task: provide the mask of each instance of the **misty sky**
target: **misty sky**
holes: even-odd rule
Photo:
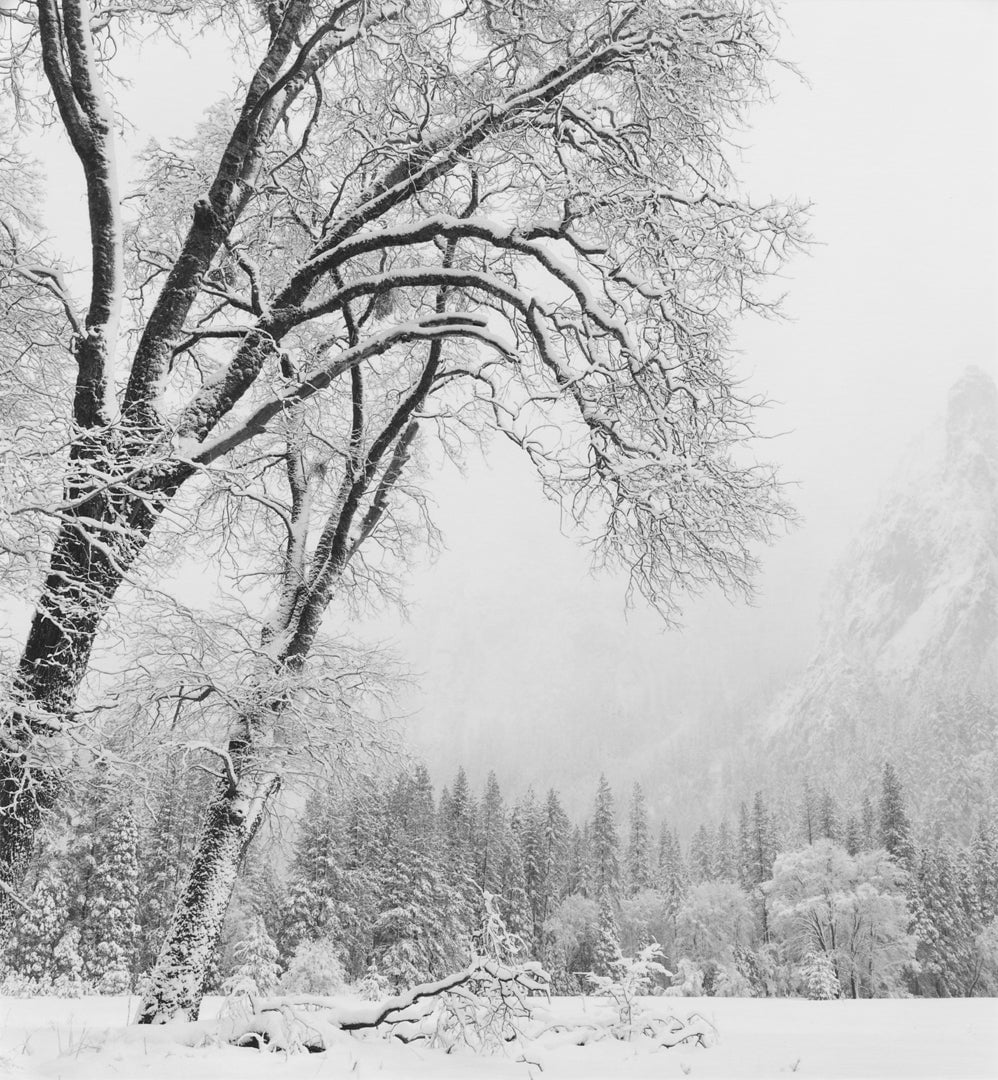
[[[764,449],[795,485],[793,499],[804,516],[804,526],[766,552],[756,607],[734,607],[717,597],[687,603],[684,631],[664,633],[656,616],[641,608],[624,613],[622,579],[589,577],[587,555],[560,533],[557,509],[543,500],[527,464],[507,445],[496,447],[487,463],[471,461],[466,480],[450,469],[434,487],[448,549],[410,585],[410,622],[397,630],[393,616],[376,624],[423,676],[410,699],[412,736],[444,777],[462,760],[478,780],[492,764],[512,787],[582,779],[576,748],[583,746],[594,777],[620,751],[617,735],[654,741],[678,719],[692,720],[719,708],[750,715],[758,700],[806,661],[815,642],[821,589],[853,533],[875,506],[877,493],[912,441],[943,409],[947,390],[969,362],[995,372],[998,286],[998,4],[849,1],[786,3],[783,54],[800,68],[808,84],[786,71],[776,79],[776,103],[757,112],[754,127],[743,134],[745,187],[756,196],[790,196],[814,203],[812,252],[789,268],[785,323],[743,323],[738,335],[748,387],[775,400],[760,422],[765,431],[784,434]]]
[[[478,780],[495,764],[506,787],[563,782],[567,767],[599,775],[623,727],[632,746],[720,708],[750,716],[760,698],[803,663],[814,645],[821,586],[908,444],[942,409],[947,390],[968,362],[996,370],[998,271],[998,4],[988,3],[843,0],[798,0],[781,5],[786,24],[782,53],[809,81],[785,71],[775,77],[776,99],[739,138],[746,191],[760,198],[773,194],[813,202],[813,249],[789,267],[785,323],[742,323],[737,336],[748,389],[774,400],[759,426],[774,436],[764,454],[781,465],[806,524],[765,553],[757,606],[735,608],[716,596],[688,602],[684,630],[664,632],[657,617],[640,607],[624,614],[624,580],[590,577],[587,554],[560,533],[557,509],[543,500],[526,462],[509,445],[496,446],[487,461],[470,460],[465,478],[447,466],[432,485],[447,548],[433,565],[423,564],[409,586],[409,622],[390,612],[369,621],[364,632],[388,640],[421,678],[403,703],[415,749],[426,753],[441,779],[463,760]],[[208,100],[230,88],[226,64],[212,64],[208,37],[195,48],[189,71],[177,71],[153,41],[131,67],[133,86],[122,103],[137,125],[134,140],[188,133]],[[51,170],[50,231],[85,251],[78,166],[46,134],[42,153]]]

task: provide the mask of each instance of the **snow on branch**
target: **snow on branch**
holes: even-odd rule
[[[481,316],[462,314],[429,315],[418,320],[390,327],[371,336],[356,346],[337,354],[335,360],[310,372],[302,382],[290,390],[265,402],[233,430],[203,446],[191,445],[186,441],[197,434],[195,425],[203,410],[191,408],[179,425],[177,450],[180,454],[189,453],[199,465],[209,464],[256,435],[263,433],[271,420],[307,400],[328,386],[338,377],[369,358],[379,355],[398,345],[418,340],[431,340],[441,337],[466,337],[476,339],[503,353],[509,352],[507,344],[495,335]]]

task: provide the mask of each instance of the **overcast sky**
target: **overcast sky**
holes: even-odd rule
[[[787,278],[786,323],[743,323],[738,336],[748,388],[775,401],[761,426],[780,437],[765,447],[790,481],[806,524],[767,552],[756,608],[734,608],[716,597],[688,603],[684,631],[664,632],[655,616],[640,608],[624,616],[624,581],[589,577],[587,555],[559,533],[557,511],[543,500],[526,464],[505,443],[461,477],[452,468],[441,471],[433,490],[448,548],[433,565],[422,566],[409,587],[410,621],[402,625],[393,613],[370,622],[367,632],[389,639],[422,678],[406,701],[412,738],[444,777],[462,759],[478,779],[494,763],[506,785],[561,783],[575,746],[613,748],[612,729],[625,728],[631,739],[654,739],[680,718],[695,719],[725,704],[751,714],[757,699],[804,662],[814,645],[821,586],[911,439],[940,411],[948,388],[968,362],[995,371],[998,282],[998,3],[945,0],[797,0],[781,5],[786,24],[782,54],[799,67],[807,83],[787,71],[776,75],[776,102],[756,112],[752,128],[742,134],[745,188],[755,196],[788,196],[813,203],[814,248],[794,263]],[[211,61],[209,38],[196,45],[188,69],[177,71],[153,42],[131,66],[135,86],[122,102],[137,124],[135,142],[187,133],[203,112],[204,96],[229,90],[226,65]],[[46,135],[45,157],[52,167],[51,229],[81,243],[77,168]],[[604,761],[590,761],[594,780]]]

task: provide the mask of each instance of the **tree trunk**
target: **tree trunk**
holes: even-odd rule
[[[233,892],[240,864],[260,824],[267,802],[280,786],[280,777],[272,771],[249,779],[243,777],[235,786],[225,779],[208,809],[185,889],[177,905],[166,937],[151,975],[151,984],[140,1007],[137,1022],[143,1024],[165,1023],[174,1019],[197,1020],[208,973],[220,939],[225,915]]]
[[[13,897],[27,870],[42,813],[53,806],[59,794],[71,748],[63,733],[75,722],[74,710],[80,685],[85,675],[98,628],[124,575],[144,547],[155,521],[155,514],[144,501],[132,496],[128,505],[113,507],[105,495],[99,508],[87,501],[76,512],[93,520],[127,524],[127,535],[108,531],[95,546],[88,537],[99,530],[99,524],[78,525],[71,520],[63,523],[55,539],[48,576],[34,612],[28,636],[14,679],[13,698],[5,724],[6,732],[0,751],[0,942],[8,935],[17,906]]]

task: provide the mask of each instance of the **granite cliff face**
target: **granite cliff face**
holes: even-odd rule
[[[883,762],[889,759],[900,769],[916,814],[954,829],[972,828],[980,807],[994,799],[998,780],[998,390],[991,376],[971,367],[951,390],[944,417],[906,453],[878,505],[831,576],[823,598],[819,643],[811,662],[764,707],[738,726],[692,735],[700,751],[673,740],[669,755],[679,774],[673,815],[683,821],[692,802],[699,817],[732,813],[759,788],[777,802],[796,803],[805,776],[848,803],[874,791]]]
[[[886,758],[896,761],[908,779],[914,804],[926,812],[954,823],[991,799],[998,773],[996,706],[998,702],[998,387],[984,371],[971,367],[951,390],[944,420],[909,451],[879,505],[832,576],[824,602],[820,646],[807,669],[762,719],[752,739],[760,756],[760,771],[770,784],[804,774],[849,796],[863,790]]]
[[[906,460],[878,510],[857,539],[831,583],[826,601],[823,640],[812,671],[849,669],[902,693],[933,689],[940,681],[959,679],[974,689],[994,688],[998,665],[998,388],[980,369],[970,369],[951,391],[944,425],[928,434]]]

